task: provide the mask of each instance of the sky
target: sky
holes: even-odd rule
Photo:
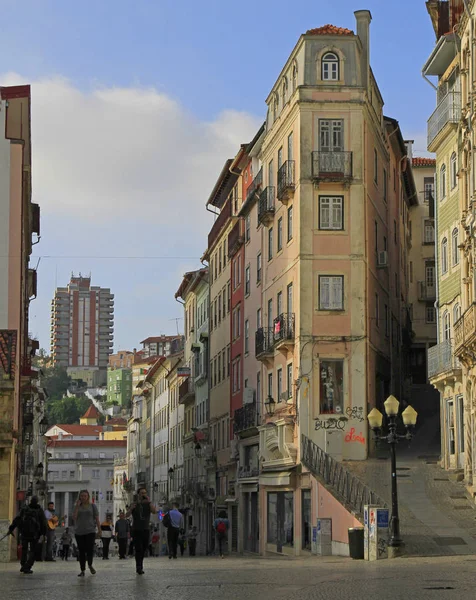
[[[414,155],[426,155],[426,121],[435,108],[435,94],[420,72],[436,41],[424,0],[399,1],[303,0],[293,3],[276,0],[242,0],[237,4],[219,0],[82,0],[23,0],[19,2],[0,0],[2,19],[0,85],[32,84],[32,160],[33,200],[41,205],[41,242],[34,247],[31,264],[38,269],[38,297],[30,306],[30,331],[48,350],[50,330],[50,304],[56,286],[66,286],[72,273],[92,276],[92,284],[110,288],[115,296],[115,350],[137,348],[148,335],[183,333],[183,310],[173,297],[186,271],[199,268],[213,217],[204,207],[225,160],[235,156],[240,144],[251,140],[265,118],[267,96],[301,33],[328,23],[355,30],[354,10],[369,9],[373,18],[370,31],[371,65],[385,102],[384,114],[399,120],[405,139],[415,139]]]

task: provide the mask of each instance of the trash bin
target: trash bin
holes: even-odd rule
[[[348,528],[349,548],[349,554],[352,559],[364,559],[364,528]]]

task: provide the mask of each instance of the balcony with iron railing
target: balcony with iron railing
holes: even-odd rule
[[[472,303],[470,306],[456,322],[454,326],[454,349],[456,356],[460,357],[467,353],[473,353],[476,349],[476,303]]]
[[[269,186],[261,192],[259,199],[258,208],[258,222],[267,225],[271,222],[274,216],[275,210],[275,186]]]
[[[274,345],[277,347],[284,343],[294,343],[295,333],[295,317],[294,313],[281,313],[274,321],[273,335],[274,341]]]
[[[269,328],[260,328],[256,331],[255,338],[255,355],[257,359],[265,358],[267,356],[272,356],[274,353],[274,334],[273,329]]]
[[[436,299],[436,285],[429,284],[425,281],[418,281],[418,297],[419,301],[426,302],[434,302]]]
[[[244,236],[242,230],[243,223],[240,218],[235,224],[231,230],[228,236],[228,240],[227,244],[228,248],[228,257],[231,258],[233,257],[242,245],[244,241]]]
[[[184,404],[188,400],[194,399],[195,395],[195,385],[193,377],[188,377],[179,387],[179,404]]]
[[[255,428],[259,425],[259,416],[257,410],[257,406],[255,402],[246,404],[241,408],[234,410],[233,430],[236,435]]]
[[[428,378],[433,378],[441,374],[450,372],[450,371],[461,368],[458,358],[454,354],[451,340],[445,340],[440,343],[428,349]]]
[[[260,192],[262,188],[263,180],[263,169],[261,168],[255,177],[250,185],[247,190],[246,197],[246,203],[251,199],[253,195]]]
[[[313,180],[318,181],[349,182],[353,176],[353,156],[351,151],[312,151],[312,176]]]
[[[278,176],[277,197],[282,203],[286,204],[293,194],[295,187],[295,160],[288,160],[278,169]]]
[[[428,150],[432,151],[430,147],[433,142],[440,132],[444,129],[447,124],[457,124],[461,117],[461,92],[457,91],[449,91],[439,103],[436,109],[428,120],[427,139]]]

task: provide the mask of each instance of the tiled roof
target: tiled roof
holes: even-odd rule
[[[101,415],[100,414],[97,408],[92,404],[91,404],[84,415],[80,418],[87,419],[97,418]]]
[[[436,159],[431,158],[419,157],[413,157],[412,162],[412,166],[415,167],[436,167]]]
[[[321,27],[308,30],[306,33],[308,35],[354,35],[353,31],[346,28],[338,27],[331,24],[328,24]]]
[[[103,427],[98,425],[94,425],[62,424],[58,424],[50,428],[56,427],[73,436],[86,436],[90,437],[92,436],[99,437],[99,433],[103,431]]]
[[[52,440],[48,442],[48,447],[105,447],[127,447],[127,440]]]
[[[119,417],[113,417],[105,422],[105,425],[123,426],[127,426],[127,420],[123,418]]]
[[[171,341],[181,336],[169,336],[161,335],[163,336],[149,337],[139,343],[144,344],[157,343]]]

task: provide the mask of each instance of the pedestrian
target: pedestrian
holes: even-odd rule
[[[135,549],[136,573],[140,575],[144,574],[143,563],[144,556],[149,544],[150,515],[157,513],[156,507],[151,503],[145,487],[139,487],[135,496],[133,504],[129,509],[126,516],[131,515],[133,520],[132,527],[132,535]]]
[[[125,514],[122,510],[119,515],[119,519],[116,521],[115,528],[116,539],[117,539],[119,550],[119,559],[126,559],[127,548],[127,544],[130,533],[130,526],[129,521],[125,518]]]
[[[62,559],[63,560],[67,561],[68,559],[69,551],[72,541],[72,536],[69,530],[69,527],[66,527],[64,532],[61,537],[62,551],[61,555]]]
[[[90,502],[90,495],[88,490],[81,490],[77,499],[73,513],[73,519],[75,523],[75,535],[79,553],[80,570],[79,577],[85,577],[86,560],[90,571],[92,575],[97,574],[93,566],[93,558],[95,547],[95,537],[100,535],[101,527],[98,510],[95,504]]]
[[[59,523],[59,519],[55,512],[55,506],[53,502],[48,502],[47,508],[44,512],[47,521],[48,527],[46,538],[46,554],[45,561],[56,562],[53,553],[54,544],[56,537],[55,530]]]
[[[194,524],[188,534],[188,538],[189,556],[196,556],[196,551],[197,539],[198,533],[197,528]]]
[[[25,574],[33,574],[32,567],[35,561],[35,554],[36,548],[41,537],[46,535],[47,531],[47,524],[43,509],[39,505],[37,497],[33,495],[29,504],[22,508],[19,514],[13,521],[8,530],[8,534],[13,535],[13,531],[17,528],[20,535],[22,548],[21,559],[21,567],[20,571]]]
[[[183,557],[186,545],[186,539],[185,530],[180,528],[178,540],[178,545],[180,549],[181,557]]]
[[[157,527],[155,527],[153,531],[151,542],[151,556],[155,556],[159,557],[160,555],[160,535]]]
[[[114,528],[112,520],[112,514],[108,513],[105,520],[101,525],[102,552],[102,556],[103,560],[109,560],[109,549],[111,540],[113,536],[113,530]]]
[[[226,542],[228,529],[229,529],[229,522],[226,513],[223,509],[219,514],[218,518],[214,522],[214,530],[215,530],[219,548],[219,553],[222,559],[224,558],[223,548],[223,544]]]
[[[177,559],[177,547],[180,529],[183,529],[183,516],[179,509],[179,504],[174,503],[171,510],[164,516],[163,522],[165,527],[167,527],[167,536],[169,559]]]

